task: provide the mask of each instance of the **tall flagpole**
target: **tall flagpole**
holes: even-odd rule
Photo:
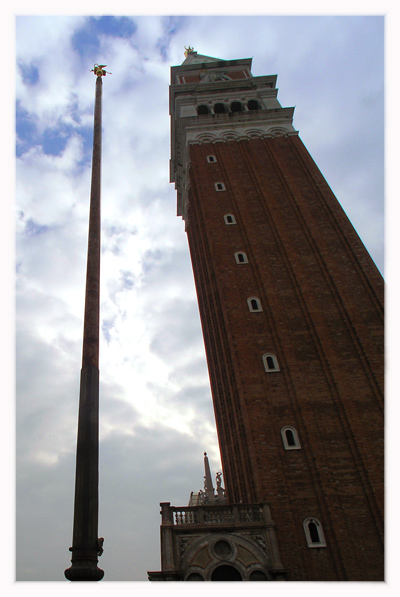
[[[98,537],[99,437],[99,326],[100,304],[100,243],[101,221],[100,211],[101,199],[102,88],[102,77],[106,75],[103,65],[95,64],[93,71],[96,77],[92,170],[89,224],[85,306],[82,363],[80,387],[76,465],[74,517],[71,567],[65,570],[65,577],[71,581],[100,581],[105,573],[98,566],[98,557],[102,552],[103,539]]]

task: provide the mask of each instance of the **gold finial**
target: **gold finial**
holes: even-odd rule
[[[94,73],[97,77],[106,76],[106,74],[113,74],[109,72],[104,70],[107,65],[100,65],[96,63],[95,62],[94,67],[90,72],[94,72]]]
[[[194,48],[190,46],[189,47],[183,46],[185,47],[185,51],[184,54],[186,58],[190,52],[191,54],[194,50]]]

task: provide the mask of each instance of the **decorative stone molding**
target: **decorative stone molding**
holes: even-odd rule
[[[225,132],[221,134],[220,138],[217,138],[217,140],[230,141],[236,140],[239,138],[239,134],[233,131],[229,131],[231,132]]]
[[[288,133],[287,129],[284,127],[275,127],[270,129],[270,134],[274,137],[282,136],[286,136]]]
[[[285,126],[277,127],[265,126],[261,128],[244,128],[239,131],[222,131],[218,134],[206,133],[201,133],[194,136],[192,135],[188,135],[187,143],[190,144],[217,143],[215,142],[239,141],[248,139],[277,137],[294,135],[298,134],[290,124]]]
[[[202,133],[198,135],[197,134],[196,141],[197,139],[199,143],[209,143],[213,142],[217,139],[216,135],[208,133]]]
[[[249,127],[249,122],[238,122],[234,124],[230,122],[223,123],[217,128],[213,126],[212,132],[202,125],[199,131],[199,126],[185,126],[180,135],[181,142],[178,146],[176,167],[175,172],[175,185],[178,192],[178,213],[186,222],[188,215],[188,201],[189,179],[188,173],[190,169],[189,146],[199,144],[212,144],[246,140],[270,138],[295,135],[299,135],[290,122],[277,124],[276,120],[273,122],[268,121],[259,123],[257,127]]]
[[[182,557],[187,548],[198,538],[197,534],[192,536],[183,536],[179,538],[179,542],[180,556]]]
[[[266,554],[268,554],[267,545],[265,539],[266,538],[262,536],[263,535],[251,533],[251,537],[259,546]]]
[[[207,83],[216,81],[220,81],[231,80],[231,76],[227,75],[226,70],[220,71],[208,71],[207,69],[203,69],[199,71],[200,83]]]

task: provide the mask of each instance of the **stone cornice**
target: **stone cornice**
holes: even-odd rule
[[[176,214],[187,220],[190,163],[189,146],[193,144],[229,142],[235,142],[252,139],[282,136],[297,135],[298,133],[292,125],[294,108],[280,108],[280,109],[256,113],[250,112],[238,115],[223,114],[219,115],[210,115],[203,117],[181,118],[176,123],[174,150],[172,154],[170,176],[171,182],[175,182],[178,198]]]

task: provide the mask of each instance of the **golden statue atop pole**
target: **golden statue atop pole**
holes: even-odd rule
[[[107,65],[100,65],[96,63],[95,62],[94,67],[90,72],[94,72],[94,74],[98,77],[106,76],[106,74],[113,74],[109,72],[104,70]]]

